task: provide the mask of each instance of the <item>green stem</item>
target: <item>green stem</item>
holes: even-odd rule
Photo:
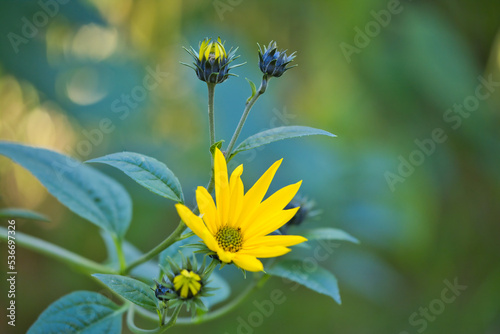
[[[119,259],[120,272],[122,272],[125,270],[126,266],[126,260],[123,251],[122,244],[122,240],[118,237],[114,235],[112,235],[113,242],[114,242],[117,253],[118,261]]]
[[[116,271],[108,267],[88,259],[70,251],[64,248],[38,238],[30,236],[21,232],[16,232],[15,237],[16,245],[18,245],[55,259],[72,266],[85,273],[91,274],[96,273],[116,274]],[[8,241],[8,230],[3,227],[0,227],[0,239]]]
[[[212,83],[207,83],[208,93],[208,111],[209,123],[210,148],[211,150],[216,140],[215,131],[215,125],[214,104],[214,100],[215,88],[216,84]],[[214,178],[214,174],[213,170],[214,166],[214,161],[213,154],[211,154],[211,162],[210,177],[208,189],[212,183],[213,188]],[[209,189],[209,194],[211,191]]]
[[[186,226],[181,220],[177,227],[164,241],[159,244],[154,248],[145,254],[128,265],[123,271],[126,275],[132,269],[141,264],[148,261],[177,241],[178,239],[185,230]]]
[[[209,182],[206,189],[211,194],[214,189],[215,184],[214,175],[214,167],[212,162],[212,166],[210,176]]]
[[[136,326],[134,322],[134,314],[135,306],[131,304],[127,314],[127,325],[130,330],[134,333],[139,334],[159,334],[164,332],[168,329],[175,325],[179,314],[182,307],[182,304],[177,307],[167,323],[161,326],[154,329],[148,330],[142,329]]]
[[[264,94],[267,88],[268,79],[267,75],[264,75],[260,86],[255,95],[246,103],[245,108],[236,129],[227,148],[226,153],[226,158],[229,160],[232,151],[245,123],[251,109],[259,97]]]
[[[182,304],[181,304],[177,306],[173,314],[170,318],[168,322],[163,326],[161,327],[165,329],[165,330],[175,325],[177,321],[178,317],[179,314],[182,307]]]
[[[134,322],[134,312],[135,306],[131,304],[127,313],[127,325],[130,331],[137,334],[152,334],[161,333],[161,327],[158,327],[154,329],[148,330],[142,329],[136,326]]]
[[[217,84],[211,83],[207,83],[208,91],[208,109],[209,127],[210,143],[210,147],[212,147],[215,143],[215,126],[214,107],[214,103],[215,85]]]

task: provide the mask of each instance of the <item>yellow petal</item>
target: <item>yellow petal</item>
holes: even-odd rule
[[[275,246],[273,247],[256,247],[252,249],[247,249],[245,248],[239,251],[238,254],[242,254],[247,255],[254,256],[258,258],[267,258],[280,256],[285,254],[291,251],[291,249],[281,246]]]
[[[215,59],[219,59],[222,55],[222,51],[219,43],[217,42],[218,43],[214,43],[215,55]]]
[[[282,158],[273,164],[259,179],[249,191],[245,194],[244,199],[243,209],[241,215],[240,225],[243,229],[251,222],[250,217],[264,197],[269,187],[274,176],[282,161]]]
[[[178,275],[174,277],[174,286],[175,290],[179,290],[181,287],[183,283],[183,277],[180,275]]]
[[[201,280],[200,276],[196,273],[192,271],[189,271],[185,269],[184,268],[181,272],[184,276],[188,278],[192,278],[199,281],[200,280]]]
[[[222,56],[225,58],[227,58],[227,54],[223,43],[221,41],[220,37],[218,37],[218,40],[217,40],[221,47],[222,52]]]
[[[200,186],[196,191],[196,198],[198,206],[204,222],[212,235],[216,235],[215,234],[220,226],[219,219],[216,208],[215,204],[212,197],[205,188]]]
[[[187,298],[188,294],[188,290],[189,286],[185,281],[184,283],[181,290],[181,297],[183,298]]]
[[[236,253],[232,253],[224,250],[220,248],[219,249],[217,252],[217,254],[219,258],[222,262],[228,263],[232,263],[231,262],[235,256]]]
[[[215,151],[214,164],[214,177],[215,183],[216,203],[220,221],[221,225],[227,224],[228,215],[229,209],[230,193],[229,195],[228,175],[226,161],[224,156],[220,150],[217,147]]]
[[[199,237],[203,240],[207,247],[216,252],[219,248],[218,245],[213,236],[208,230],[200,217],[193,214],[189,208],[182,204],[176,204],[175,206],[179,215],[186,225]]]
[[[207,46],[211,39],[204,39],[201,44],[200,46],[199,55],[199,60],[201,61],[203,57],[203,55],[205,51]]]
[[[235,168],[232,174],[231,173],[230,181],[229,186],[230,184],[230,190],[232,193],[238,184],[238,181],[241,181],[241,176],[243,172],[243,165],[241,164]]]
[[[186,225],[196,234],[201,238],[205,233],[207,229],[200,217],[191,212],[191,210],[182,204],[176,204],[175,206],[179,215]]]
[[[271,216],[266,217],[266,218],[259,221],[255,221],[244,231],[243,235],[245,241],[257,236],[263,236],[268,234],[276,230],[282,226],[286,223],[295,215],[299,208],[292,208],[294,209],[284,210],[280,211],[278,214]]]
[[[210,43],[209,42],[205,49],[204,53],[205,59],[208,59],[213,45],[213,42]]]
[[[269,216],[274,215],[285,208],[288,203],[292,200],[298,191],[301,185],[302,181],[296,183],[285,187],[277,191],[264,201],[258,207],[254,213],[249,219],[252,221],[259,221]]]
[[[245,242],[244,247],[249,248],[261,246],[284,246],[286,247],[291,246],[307,241],[307,239],[301,236],[289,235],[272,235],[268,236],[263,236],[255,237]]]
[[[218,52],[216,54],[216,58],[221,57],[221,58],[224,57],[224,58],[227,57],[224,46],[220,42],[217,42],[216,47]]]
[[[201,238],[207,246],[207,247],[213,251],[217,252],[220,248],[218,244],[213,235],[208,232],[208,229],[204,237]]]
[[[253,272],[263,271],[264,270],[262,262],[259,260],[254,256],[242,254],[241,255],[238,251],[234,257],[233,262],[239,267],[245,270]]]
[[[191,281],[189,285],[189,287],[192,293],[192,295],[196,295],[199,291],[201,287],[201,285],[200,283],[195,281]]]
[[[232,172],[229,184],[230,192],[230,204],[229,208],[227,224],[228,226],[237,227],[238,217],[241,211],[243,205],[244,187],[242,182],[241,177],[243,170],[243,165],[240,165]]]

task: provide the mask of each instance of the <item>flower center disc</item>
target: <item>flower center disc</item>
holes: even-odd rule
[[[215,238],[221,248],[222,248],[226,251],[232,252],[236,252],[240,250],[242,246],[242,241],[243,239],[241,233],[241,229],[239,228],[236,229],[231,227],[226,226],[223,227],[216,233]]]

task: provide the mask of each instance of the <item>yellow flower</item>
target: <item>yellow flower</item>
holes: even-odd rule
[[[217,60],[220,58],[227,58],[227,55],[224,47],[221,41],[220,37],[218,37],[217,41],[211,42],[210,43],[211,39],[206,39],[201,43],[199,53],[199,59],[201,62],[204,56],[206,60],[207,59],[214,58],[212,59]]]
[[[196,198],[200,212],[200,216],[195,215],[190,209],[180,203],[175,206],[181,218],[194,233],[199,236],[210,250],[217,254],[220,260],[226,263],[234,262],[240,268],[250,271],[263,271],[263,263],[256,258],[267,258],[281,256],[291,251],[288,247],[308,240],[304,237],[288,235],[268,235],[288,222],[295,214],[299,208],[284,210],[285,206],[292,200],[301,185],[301,181],[297,183],[284,187],[262,201],[282,160],[275,162],[245,194],[241,176],[243,169],[242,165],[235,168],[228,182],[228,177],[226,161],[220,150],[216,148],[214,166],[216,206],[212,197],[204,187],[197,187]]]
[[[200,280],[201,282],[201,277],[197,273],[183,269],[180,274],[175,277],[173,281],[175,290],[179,293],[182,298],[188,298],[188,296],[195,296],[200,291],[201,285]]]

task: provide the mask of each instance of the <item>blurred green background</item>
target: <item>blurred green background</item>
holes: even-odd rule
[[[243,131],[242,139],[263,129],[284,125],[305,125],[322,128],[338,135],[336,139],[316,137],[277,143],[237,157],[236,162],[245,164],[244,182],[248,187],[276,158],[285,158],[272,187],[272,191],[303,178],[301,194],[315,200],[322,213],[319,220],[306,223],[311,226],[341,227],[361,240],[361,245],[340,244],[321,265],[333,270],[338,279],[343,302],[340,307],[329,298],[304,288],[295,289],[276,278],[236,310],[216,321],[190,327],[174,327],[172,333],[398,333],[500,333],[500,147],[499,132],[500,2],[490,1],[380,1],[189,1],[77,0],[54,6],[52,1],[0,1],[0,138],[50,148],[86,160],[117,151],[136,151],[164,161],[180,178],[189,204],[194,201],[194,189],[208,180],[206,88],[192,70],[178,63],[191,60],[181,46],[195,45],[206,36],[223,38],[227,46],[238,46],[244,66],[233,71],[239,75],[216,87],[216,126],[218,139],[230,139],[250,90],[244,78],[260,81],[255,44],[276,40],[281,48],[298,51],[298,67],[271,81],[267,93],[258,101]],[[50,223],[18,222],[18,230],[50,241],[98,261],[105,260],[105,248],[97,229],[62,207],[27,171],[0,157],[1,206],[16,206],[40,211],[53,219]],[[40,255],[18,248],[17,315],[16,333],[23,333],[50,303],[73,290],[102,290],[93,280]],[[133,223],[126,237],[145,252],[167,236],[178,220],[172,203],[148,192],[117,171],[107,167],[96,166],[125,185],[134,201]],[[282,289],[287,300],[251,331],[239,328],[238,316],[248,322],[256,308],[252,302],[268,299],[274,289]],[[126,97],[138,92],[146,74],[158,68],[163,74],[157,87],[127,104]],[[439,310],[444,280],[468,286],[452,303]],[[115,127],[89,148],[80,143],[108,117]],[[447,138],[428,154],[421,154],[415,140],[428,143],[435,129],[442,129]],[[417,161],[413,171],[395,181],[387,182],[388,173],[398,174],[401,159]],[[421,306],[440,311],[422,322]],[[465,103],[470,112],[448,111]],[[2,319],[0,333],[13,332]],[[242,285],[241,275],[233,275],[233,285]],[[7,287],[2,279],[2,311]],[[489,97],[474,98],[477,88]],[[26,21],[40,25],[30,31]],[[481,87],[482,79],[494,83]]]

